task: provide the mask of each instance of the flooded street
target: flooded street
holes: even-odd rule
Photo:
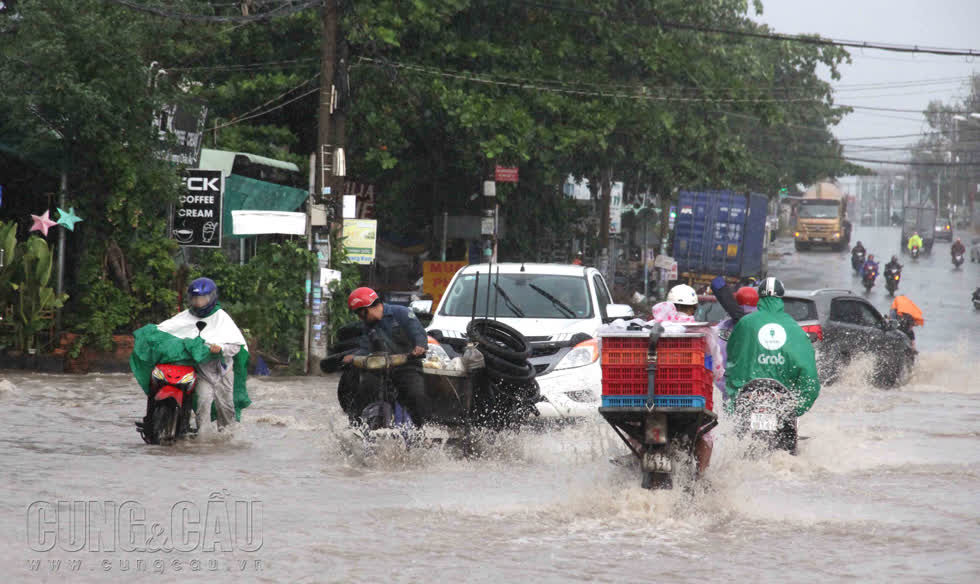
[[[235,436],[206,435],[171,448],[143,445],[133,425],[146,404],[131,375],[34,375],[0,372],[0,472],[5,479],[0,511],[1,570],[8,582],[194,581],[339,582],[382,580],[400,582],[698,582],[720,577],[738,582],[846,581],[865,582],[975,582],[980,576],[980,420],[978,368],[973,356],[980,343],[980,319],[968,297],[980,281],[980,265],[968,263],[953,272],[946,243],[937,243],[932,256],[906,263],[900,288],[924,310],[927,326],[916,331],[920,357],[909,385],[886,392],[867,384],[868,363],[852,363],[840,383],[824,388],[812,411],[800,420],[800,456],[778,453],[760,460],[747,460],[726,419],[716,433],[714,459],[703,486],[666,492],[643,491],[636,471],[609,464],[608,458],[626,451],[600,418],[559,430],[510,434],[484,441],[480,459],[462,460],[448,452],[385,450],[369,459],[350,449],[335,391],[337,378],[250,378],[249,390],[254,402]],[[793,252],[791,240],[779,240],[771,257],[769,270],[790,288],[846,287],[863,294],[846,252]],[[857,227],[855,237],[884,261],[899,249],[897,229]],[[891,302],[880,282],[868,296],[883,314]]]

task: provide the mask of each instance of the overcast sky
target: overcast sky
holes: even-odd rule
[[[770,25],[775,31],[789,34],[812,33],[839,40],[980,50],[980,0],[763,0],[764,13],[755,19]],[[848,49],[853,63],[841,67],[841,79],[834,82],[836,103],[922,111],[932,99],[946,102],[961,101],[967,93],[966,80],[971,73],[980,73],[980,58],[952,57],[924,54],[912,54],[863,49]],[[848,147],[845,154],[872,159],[907,159],[907,153],[887,150],[869,150],[865,147],[890,147],[905,146],[915,142],[915,137],[886,140],[856,140],[852,139],[920,133],[929,129],[921,114],[856,110],[837,126],[833,133]]]

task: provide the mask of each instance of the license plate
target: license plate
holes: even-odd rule
[[[644,471],[661,472],[667,473],[671,472],[672,468],[670,459],[663,452],[648,452],[643,454],[642,465]]]
[[[655,414],[647,417],[645,427],[645,433],[646,443],[651,444],[667,444],[667,420],[665,415],[661,414]]]
[[[775,432],[778,430],[778,421],[775,414],[757,413],[752,413],[750,417],[750,428],[752,431]]]
[[[813,239],[812,237],[812,241],[823,241],[824,238],[818,237],[814,237]]]

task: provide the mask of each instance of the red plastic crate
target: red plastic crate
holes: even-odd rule
[[[713,384],[709,381],[697,381],[693,380],[679,381],[671,381],[665,380],[661,381],[658,377],[655,387],[655,395],[690,396],[700,396],[705,398],[706,408],[713,411]]]
[[[658,347],[657,354],[657,361],[658,367],[663,366],[669,366],[698,365],[704,368],[705,360],[705,354],[703,349],[667,349]]]
[[[648,391],[648,384],[646,378],[642,381],[611,381],[604,378],[602,381],[602,395],[645,395]]]
[[[600,337],[601,346],[602,350],[611,349],[634,349],[646,352],[649,341],[648,337]]]
[[[681,381],[690,380],[711,383],[713,379],[711,372],[704,368],[703,364],[695,365],[662,365],[658,364],[656,375],[657,382],[664,381]]]
[[[665,349],[671,350],[678,349],[682,350],[697,349],[705,350],[705,337],[663,337],[658,343],[658,351]]]
[[[645,363],[644,365],[602,365],[602,379],[608,381],[635,381],[646,382],[648,375]]]
[[[603,346],[601,353],[601,363],[603,366],[608,365],[646,365],[647,361],[647,352],[646,348],[641,349],[609,349]]]

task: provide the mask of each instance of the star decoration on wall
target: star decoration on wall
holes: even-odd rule
[[[73,213],[75,208],[71,207],[67,212],[60,208],[57,208],[59,215],[58,225],[61,225],[70,231],[74,231],[74,224],[83,220]]]
[[[51,220],[49,216],[49,210],[46,210],[41,216],[31,214],[33,221],[32,227],[28,231],[35,231],[33,230],[41,231],[45,237],[48,235],[48,230],[59,223]]]

